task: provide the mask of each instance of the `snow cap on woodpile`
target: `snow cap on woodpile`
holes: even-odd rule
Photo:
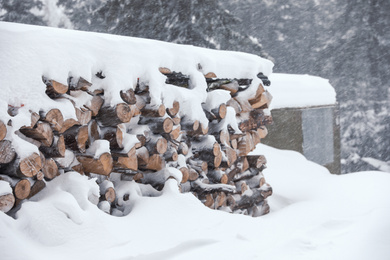
[[[273,97],[270,107],[270,109],[307,107],[312,106],[334,105],[336,102],[336,94],[335,90],[331,85],[328,80],[319,77],[307,75],[281,74],[274,73],[269,78],[272,83],[270,90],[269,90]]]
[[[188,117],[206,123],[200,103],[205,101],[207,97],[206,90],[207,85],[204,78],[205,73],[213,72],[218,78],[250,78],[255,89],[261,81],[255,76],[260,72],[266,75],[271,74],[273,65],[270,61],[255,55],[237,52],[212,50],[186,45],[181,45],[153,40],[77,31],[35,26],[0,22],[0,41],[2,47],[0,53],[0,69],[4,75],[0,79],[2,94],[0,98],[0,103],[20,107],[19,114],[24,115],[30,110],[34,111],[47,110],[58,107],[66,118],[76,118],[73,106],[69,100],[59,101],[52,100],[45,94],[46,86],[42,82],[42,76],[66,84],[69,78],[77,78],[81,77],[92,83],[89,90],[104,89],[104,94],[107,105],[114,105],[123,102],[119,94],[121,90],[134,88],[138,80],[149,85],[153,103],[167,102],[166,107],[170,107],[175,98],[184,100],[188,105]],[[176,86],[172,92],[172,87],[165,83],[166,77],[159,71],[159,67],[165,67],[173,71],[180,72],[190,77],[190,89],[183,91]],[[12,118],[16,128],[22,127],[26,120],[25,115],[22,123]],[[1,115],[4,122],[8,121],[7,115]],[[101,73],[104,79],[97,77],[96,73]]]

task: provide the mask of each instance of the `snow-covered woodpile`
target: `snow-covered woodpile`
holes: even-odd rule
[[[250,77],[238,78],[234,73],[230,76],[224,71],[220,77],[218,71],[211,71],[207,63],[197,63],[189,70],[178,71],[179,66],[157,67],[158,75],[142,74],[125,87],[115,88],[109,86],[115,79],[111,70],[97,70],[87,78],[70,71],[66,79],[53,77],[54,73],[41,74],[42,81],[40,89],[45,89],[42,103],[28,106],[21,102],[16,105],[8,103],[8,116],[1,116],[0,127],[0,179],[9,183],[13,190],[0,195],[0,210],[8,212],[13,206],[16,210],[23,200],[31,198],[45,188],[47,182],[66,172],[75,171],[96,179],[100,189],[100,199],[90,199],[106,212],[118,215],[123,202],[129,200],[129,194],[116,194],[116,187],[123,182],[134,182],[151,185],[156,191],[161,190],[168,179],[175,178],[181,192],[191,192],[209,208],[258,216],[268,213],[269,209],[266,198],[273,193],[261,172],[266,166],[266,157],[248,155],[267,133],[266,126],[272,119],[264,113],[272,98],[264,86],[270,83],[261,70]],[[166,86],[156,93],[156,85]],[[216,63],[212,56],[207,61]],[[50,102],[50,106],[44,104],[48,98]],[[26,103],[31,101],[25,97]]]

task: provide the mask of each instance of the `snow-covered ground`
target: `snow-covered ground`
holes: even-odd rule
[[[15,220],[1,212],[0,217],[0,248],[3,259],[202,259],[390,259],[390,174],[382,172],[362,172],[345,175],[332,175],[323,167],[306,160],[303,156],[296,152],[279,150],[259,144],[254,153],[266,154],[269,166],[264,172],[265,176],[274,189],[274,194],[268,199],[272,210],[268,215],[257,218],[231,214],[206,208],[192,194],[179,194],[175,180],[170,180],[159,197],[142,197],[138,186],[132,182],[122,188],[132,191],[128,203],[130,214],[121,218],[108,215],[89,202],[88,197],[99,188],[93,181],[76,173],[68,173],[58,177],[48,184],[48,188],[40,193],[31,201],[24,203]]]

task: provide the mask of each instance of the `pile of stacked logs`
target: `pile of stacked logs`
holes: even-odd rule
[[[206,73],[205,78],[209,92],[220,90],[229,91],[231,99],[214,107],[203,104],[204,112],[209,121],[208,126],[180,115],[180,100],[174,101],[171,107],[166,107],[162,104],[152,105],[148,86],[139,81],[135,87],[119,92],[123,102],[114,106],[106,105],[103,90],[89,91],[91,83],[82,78],[69,78],[66,85],[53,79],[43,77],[47,95],[52,99],[59,102],[65,99],[73,103],[77,119],[65,119],[60,110],[55,108],[48,111],[31,111],[31,123],[16,130],[12,128],[12,119],[7,122],[0,122],[0,180],[8,182],[13,189],[13,193],[0,196],[0,210],[4,212],[18,208],[22,201],[30,198],[46,187],[47,182],[66,172],[75,171],[90,177],[95,177],[102,193],[97,206],[108,213],[118,212],[118,201],[125,201],[130,199],[128,195],[118,199],[112,177],[120,175],[120,181],[133,181],[144,184],[150,184],[157,190],[162,190],[165,182],[170,176],[166,169],[177,168],[182,174],[180,188],[181,192],[191,192],[208,207],[232,212],[258,216],[268,213],[269,209],[266,198],[272,193],[271,187],[266,183],[262,171],[266,166],[265,156],[252,156],[248,155],[267,133],[266,124],[270,123],[272,119],[264,114],[263,109],[267,108],[272,98],[260,83],[255,95],[248,99],[239,98],[247,90],[253,79],[220,79],[213,73]],[[12,141],[7,139],[7,131],[12,130],[17,138],[36,146],[39,151],[23,157],[16,153]],[[165,68],[160,68],[160,72],[166,76],[166,83],[189,88],[189,77]],[[86,95],[88,102],[81,107],[73,100],[81,95]],[[226,114],[233,112],[238,126],[232,126],[226,119]],[[14,117],[19,111],[11,106],[8,113]],[[95,76],[104,81],[103,73],[99,72]],[[261,74],[264,84],[269,81]]]

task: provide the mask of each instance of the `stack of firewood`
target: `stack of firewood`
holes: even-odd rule
[[[208,120],[208,125],[197,120],[192,120],[180,114],[180,100],[176,100],[171,107],[152,104],[148,85],[139,80],[136,87],[119,92],[123,102],[112,106],[106,104],[103,90],[89,90],[92,84],[83,78],[69,78],[66,84],[58,82],[54,79],[43,77],[47,95],[57,102],[72,102],[77,119],[65,119],[60,109],[54,108],[48,111],[31,111],[31,123],[15,130],[12,126],[12,119],[8,122],[0,122],[0,180],[8,182],[13,189],[13,194],[0,195],[0,210],[6,212],[32,197],[45,187],[47,182],[66,172],[75,171],[97,179],[101,193],[98,206],[106,212],[118,214],[118,201],[122,202],[130,199],[127,195],[118,199],[115,190],[118,175],[121,181],[134,181],[139,183],[152,185],[154,189],[161,191],[167,178],[172,178],[168,169],[176,168],[181,174],[180,191],[191,192],[208,207],[232,212],[257,216],[270,212],[266,199],[272,192],[271,186],[266,183],[262,171],[266,166],[265,156],[252,156],[248,155],[267,133],[266,126],[272,119],[264,114],[263,109],[267,108],[272,98],[261,83],[258,87],[256,93],[248,99],[245,94],[253,79],[220,79],[213,73],[206,73],[205,78],[208,93],[215,91],[227,91],[231,97],[227,102],[201,105]],[[189,77],[165,68],[160,68],[160,72],[166,76],[166,83],[182,87],[189,87]],[[24,142],[37,147],[37,151],[27,156],[16,154],[12,141],[6,139],[7,131],[14,131],[13,138],[19,138],[18,143]],[[18,113],[17,109],[13,108],[8,111],[12,117]],[[99,72],[95,76],[104,81],[103,73]],[[266,85],[266,77],[259,73]],[[80,104],[80,100],[84,100],[85,104]],[[115,174],[116,181],[111,180]]]

